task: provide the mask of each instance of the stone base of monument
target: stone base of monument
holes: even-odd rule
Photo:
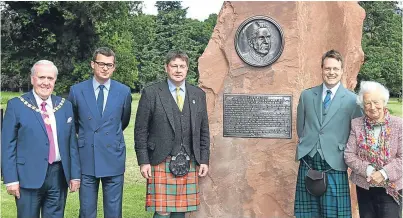
[[[200,86],[206,91],[211,137],[211,147],[210,170],[208,177],[201,179],[201,206],[199,211],[189,214],[188,217],[206,218],[211,217],[236,218],[250,218],[293,217],[294,201],[298,164],[295,160],[295,152],[298,139],[296,133],[296,110],[300,93],[305,89],[321,84],[321,56],[330,49],[336,49],[345,57],[345,69],[342,81],[345,87],[353,89],[357,83],[356,78],[363,60],[363,52],[361,46],[362,29],[365,12],[356,2],[225,2],[218,17],[216,26],[206,50],[199,60]],[[291,95],[291,138],[286,138],[224,136],[224,98],[225,94],[268,95]],[[252,66],[242,60],[236,50],[235,41],[238,28],[244,21],[253,16],[264,16],[273,19],[280,25],[283,32],[284,42],[282,54],[275,62],[263,67]],[[356,202],[353,202],[354,217],[358,217]],[[354,187],[351,187],[353,199],[355,195]]]

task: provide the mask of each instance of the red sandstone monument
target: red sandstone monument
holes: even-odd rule
[[[236,218],[281,218],[293,217],[294,198],[298,164],[295,160],[297,137],[295,128],[296,110],[300,93],[305,89],[322,83],[320,65],[321,55],[332,48],[341,52],[345,59],[345,70],[342,81],[345,87],[352,89],[356,86],[356,78],[363,61],[363,52],[361,46],[362,29],[365,12],[356,2],[224,2],[218,18],[214,32],[204,53],[199,60],[200,85],[206,91],[211,135],[211,152],[209,177],[201,180],[201,210],[188,216],[202,218],[213,217]],[[292,94],[292,139],[252,138],[223,137],[223,94]],[[244,62],[238,55],[235,49],[234,40],[238,28],[244,20],[257,15],[270,17],[280,25],[284,34],[284,50],[277,61],[267,67],[253,67]],[[357,206],[354,201],[352,209],[357,218]],[[355,193],[352,189],[352,199],[355,201]]]

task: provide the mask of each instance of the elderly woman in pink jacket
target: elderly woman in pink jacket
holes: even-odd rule
[[[391,115],[386,107],[389,97],[389,91],[382,85],[376,82],[369,82],[362,81],[357,101],[364,111],[364,116],[352,120],[350,136],[345,151],[344,156],[346,164],[352,169],[351,180],[356,186],[360,218],[401,218],[402,210],[401,204],[402,188],[402,119]]]

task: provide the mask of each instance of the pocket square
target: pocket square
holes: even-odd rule
[[[72,117],[70,117],[67,119],[67,123],[71,123],[72,121]]]

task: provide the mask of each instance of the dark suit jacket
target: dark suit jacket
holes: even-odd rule
[[[97,108],[95,93],[93,87],[93,78],[72,86],[70,91],[69,98],[73,105],[75,115],[77,119],[78,144],[82,170],[82,174],[100,177],[115,176],[123,174],[125,170],[126,151],[123,131],[129,124],[131,112],[131,95],[130,88],[116,81],[112,80],[105,108],[101,118]]]
[[[4,128],[2,129],[1,144],[2,170],[4,177],[4,183],[9,183],[19,181],[20,187],[25,188],[36,189],[40,188],[45,180],[48,166],[49,143],[45,125],[41,114],[28,107],[18,98],[12,98],[8,103],[4,119]],[[72,179],[81,179],[81,172],[77,146],[77,140],[75,132],[74,117],[71,103],[66,100],[62,107],[55,112],[59,150],[62,164],[67,184]],[[30,92],[21,96],[24,100],[38,108],[33,93]],[[61,98],[53,95],[51,97],[54,107],[60,104]]]
[[[175,133],[178,131],[174,124],[172,96],[169,90],[167,81],[163,81],[147,87],[143,89],[137,112],[135,126],[135,147],[138,163],[139,165],[144,164],[156,165],[165,160],[175,146]],[[191,117],[192,143],[195,158],[198,164],[208,164],[210,152],[209,148],[210,142],[209,130],[206,103],[206,97],[204,91],[197,87],[186,83],[186,93],[189,99]]]

